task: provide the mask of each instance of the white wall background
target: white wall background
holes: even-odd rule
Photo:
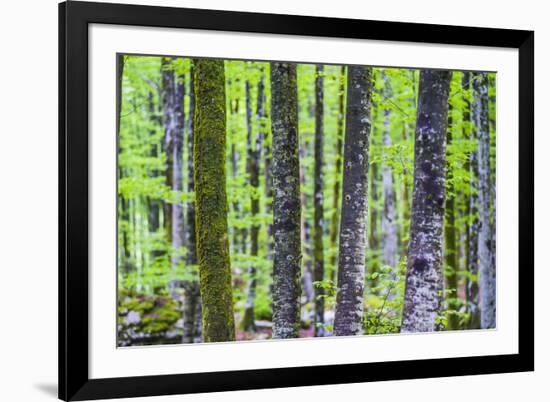
[[[57,0],[2,1],[0,29],[1,46],[0,87],[0,401],[55,401],[57,374]],[[550,29],[545,2],[536,0],[511,1],[505,0],[457,0],[450,2],[431,0],[392,0],[363,2],[355,0],[322,1],[306,0],[279,0],[266,2],[239,0],[134,0],[146,4],[370,19],[525,29],[535,29],[536,57],[536,206],[536,317],[537,353],[535,373],[513,374],[282,389],[134,399],[133,401],[269,401],[305,399],[319,402],[339,400],[395,401],[405,399],[409,401],[499,401],[517,400],[544,401],[547,397],[547,381],[550,376],[550,348],[544,339],[549,336],[550,324],[546,312],[548,307],[547,289],[550,284],[550,273],[543,253],[548,239],[545,227],[549,223],[549,207],[545,201],[550,194],[545,178],[550,168],[550,158],[545,154],[550,147],[544,119],[550,106],[545,90],[550,90]]]

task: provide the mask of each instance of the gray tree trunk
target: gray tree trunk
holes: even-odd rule
[[[273,207],[274,225],[273,313],[273,338],[294,338],[298,336],[300,324],[300,289],[301,250],[300,231],[301,209],[300,200],[298,118],[296,64],[273,62],[271,66],[271,100],[272,122],[272,176],[274,191]]]
[[[310,303],[314,301],[315,293],[313,283],[313,256],[311,234],[311,226],[307,218],[306,213],[308,206],[308,193],[302,190],[300,194],[301,207],[303,211],[301,219],[301,239],[303,251],[302,265],[303,265],[302,285],[306,303]],[[307,143],[301,143],[299,147],[299,156],[300,160],[305,160],[308,156],[306,153],[309,148]],[[305,189],[305,176],[303,163],[300,166],[300,187]]]
[[[406,278],[406,284],[401,332],[425,332],[437,330],[436,320],[440,311],[441,295],[443,288],[442,270],[443,228],[445,193],[445,176],[448,100],[451,72],[434,70],[421,70],[420,78],[415,138],[415,152],[413,198],[409,247]]]
[[[340,228],[339,251],[338,284],[337,300],[334,325],[334,332],[336,336],[355,335],[362,334],[363,304],[365,265],[365,251],[367,238],[368,176],[369,139],[371,128],[371,106],[372,72],[371,68],[359,66],[348,66],[347,105],[344,151],[344,166],[342,192],[342,210]]]
[[[469,173],[470,180],[469,187],[469,196],[466,207],[467,211],[468,221],[466,228],[466,244],[467,248],[466,257],[466,269],[470,275],[466,277],[465,287],[467,306],[467,311],[469,315],[468,323],[468,327],[472,329],[480,329],[480,323],[479,297],[478,274],[478,246],[479,226],[478,207],[477,184],[477,151],[473,150],[469,155],[466,167]],[[463,118],[464,122],[473,122],[470,109],[476,105],[471,103],[468,97],[464,97],[465,104]],[[468,72],[463,73],[462,87],[468,91],[471,91],[471,80],[473,75]],[[464,126],[463,132],[465,138],[475,138],[475,131],[473,134],[469,127]],[[476,278],[473,280],[469,277]]]
[[[314,234],[314,282],[322,282],[324,279],[324,248],[323,244],[324,226],[324,205],[323,187],[324,183],[323,174],[323,143],[324,129],[323,120],[324,114],[323,89],[323,65],[316,65],[315,93],[315,129],[314,152]],[[315,302],[314,335],[318,337],[325,336],[324,319],[324,289],[319,286],[314,286]]]
[[[488,111],[488,78],[486,73],[477,73],[473,83],[474,102],[473,113],[473,118],[478,144],[478,187],[480,226],[478,241],[479,265],[479,285],[481,298],[480,303],[481,317],[480,315],[481,328],[496,328],[496,270],[494,262],[492,242],[493,242],[491,199],[493,194],[490,176],[490,145]]]
[[[382,264],[391,267],[395,269],[397,265],[397,251],[398,247],[397,226],[395,220],[396,216],[395,205],[395,195],[393,185],[393,177],[391,168],[385,162],[382,167],[382,178],[384,201],[384,211],[382,225],[384,234],[383,239],[384,244],[383,249],[383,259]],[[388,76],[383,74],[384,84],[383,97],[386,102],[383,112],[383,145],[388,150],[391,146],[391,110],[388,103],[392,96],[392,92],[390,80]],[[387,299],[392,300],[393,292],[387,290],[391,292]],[[396,276],[392,274],[389,279],[396,280]]]
[[[183,184],[183,148],[184,114],[184,85],[183,80],[178,77],[172,67],[172,60],[167,58],[163,58],[162,81],[162,87],[164,114],[163,124],[164,124],[167,159],[167,182],[174,194],[181,193]],[[179,201],[173,200],[168,208],[169,216],[168,222],[169,226],[167,227],[172,250],[171,261],[172,269],[175,269],[182,260],[181,249],[184,245],[183,226],[183,204]]]
[[[265,98],[263,70],[262,75],[257,87],[257,104],[256,111],[257,129],[255,136],[254,147],[251,149],[249,157],[249,169],[250,185],[253,189],[251,200],[251,216],[254,218],[260,211],[259,189],[260,165],[262,149],[262,143],[265,135],[261,124],[266,115],[265,110]],[[250,265],[249,270],[249,279],[245,309],[243,320],[243,331],[250,331],[255,330],[254,318],[254,310],[256,294],[257,276],[257,271],[255,265]],[[254,222],[250,230],[251,237],[251,247],[250,254],[253,258],[258,257],[259,247],[259,237],[260,225]]]

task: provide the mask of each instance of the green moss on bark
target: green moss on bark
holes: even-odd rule
[[[235,327],[234,322],[228,235],[225,158],[226,132],[224,61],[197,59],[194,62],[195,108],[195,139],[194,147],[197,249],[200,277],[200,288],[203,310],[203,338],[205,342],[235,341]]]

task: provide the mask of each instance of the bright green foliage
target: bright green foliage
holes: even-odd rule
[[[125,56],[121,90],[120,134],[118,140],[118,231],[119,340],[121,344],[141,341],[128,338],[129,333],[147,333],[151,343],[159,343],[181,317],[180,289],[173,289],[172,284],[195,280],[199,277],[198,265],[188,265],[183,258],[177,267],[170,268],[173,254],[187,255],[186,244],[178,250],[172,249],[165,228],[166,206],[176,203],[187,204],[201,199],[192,191],[188,191],[187,162],[194,160],[188,146],[191,59],[178,57],[168,65],[185,85],[184,105],[183,191],[174,191],[166,182],[167,159],[162,104],[161,57]],[[245,309],[250,266],[255,267],[257,280],[254,310],[256,320],[269,323],[272,318],[272,249],[268,255],[268,228],[273,222],[265,164],[271,155],[271,105],[270,63],[227,60],[216,64],[224,67],[224,78],[217,80],[225,89],[224,97],[204,100],[217,104],[217,114],[225,114],[224,125],[198,113],[194,134],[207,141],[219,141],[210,135],[213,131],[224,131],[223,155],[204,154],[205,161],[215,157],[220,170],[205,172],[210,179],[202,180],[203,191],[209,193],[219,191],[218,175],[225,175],[225,192],[227,199],[227,221],[208,213],[208,229],[219,234],[227,230],[228,253],[222,257],[232,281],[219,285],[231,288],[234,319],[239,324]],[[369,240],[366,252],[367,273],[363,325],[365,334],[397,333],[400,328],[413,182],[414,144],[419,76],[419,70],[398,68],[373,68],[374,80],[371,141],[369,155],[370,173],[368,233],[378,240],[376,248]],[[477,178],[470,171],[469,158],[479,145],[472,135],[473,126],[464,113],[472,99],[471,88],[463,88],[462,72],[454,72],[449,97],[452,121],[452,140],[447,149],[447,197],[454,199],[458,267],[456,288],[442,293],[444,308],[440,313],[440,327],[444,329],[450,313],[458,316],[459,328],[465,328],[469,317],[466,311],[464,286],[466,282],[476,283],[478,278],[466,270],[467,245],[463,235],[476,216],[468,213],[467,204]],[[322,73],[324,78],[323,209],[324,231],[323,235],[325,280],[318,282],[306,278],[302,295],[302,329],[299,336],[312,336],[313,300],[306,300],[307,288],[322,287],[326,313],[325,328],[331,334],[335,305],[338,246],[331,239],[333,217],[340,215],[341,193],[334,199],[336,183],[341,183],[341,160],[337,159],[341,66],[325,65]],[[315,64],[298,64],[297,69],[302,216],[303,223],[313,228]],[[398,239],[398,267],[382,266],[383,230],[381,223],[384,207],[382,183],[382,165],[391,168]],[[489,122],[491,146],[491,176],[494,184],[496,159],[496,74],[489,73]],[[262,138],[259,188],[250,186],[248,150],[254,148],[258,129],[266,135]],[[304,233],[302,239],[302,267],[312,263],[312,233]],[[257,117],[258,83],[264,77],[266,117]],[[390,133],[391,147],[382,145],[384,109],[391,109]],[[257,224],[259,228],[259,256],[250,255],[250,229]],[[208,236],[197,239],[203,259],[210,253]],[[132,326],[123,323],[129,311],[140,313],[140,323]],[[383,72],[389,79],[392,92],[390,99],[383,100]],[[247,127],[247,95],[244,84],[248,81],[251,116]],[[260,213],[251,215],[251,199],[259,199]],[[205,69],[199,69],[195,74],[210,74]],[[237,330],[236,339],[245,339]]]

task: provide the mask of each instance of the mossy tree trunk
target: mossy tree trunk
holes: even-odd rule
[[[198,278],[193,278],[184,285],[184,297],[183,318],[184,322],[183,335],[183,343],[191,343],[201,339],[201,309],[200,290]],[[187,150],[188,154],[187,165],[187,191],[194,194],[194,166],[193,162],[194,128],[195,100],[194,89],[194,76],[193,66],[192,63],[190,68],[189,91],[189,99],[187,133]],[[186,251],[185,262],[188,269],[197,265],[196,238],[196,226],[195,201],[192,200],[186,203],[187,208],[185,231],[185,239]],[[194,277],[194,268],[192,274]]]
[[[324,320],[324,309],[325,295],[324,288],[318,285],[324,280],[324,247],[323,243],[324,227],[324,202],[323,187],[324,183],[323,174],[323,169],[324,163],[323,159],[324,127],[323,123],[324,115],[324,106],[323,95],[324,91],[323,80],[323,65],[316,65],[315,93],[315,128],[314,151],[314,224],[313,228],[314,248],[314,280],[317,284],[314,288],[315,302],[314,325],[314,336],[321,337],[325,335]]]
[[[334,182],[332,207],[333,211],[331,216],[330,233],[330,244],[334,251],[338,245],[338,233],[339,226],[341,177],[342,167],[342,153],[344,132],[345,112],[345,87],[346,67],[341,65],[339,80],[338,105],[338,114],[336,136],[335,177]],[[330,265],[331,269],[330,274],[330,280],[334,282],[337,270],[337,252],[335,251],[331,254]]]
[[[203,340],[209,342],[231,341],[235,339],[230,259],[228,237],[225,154],[226,141],[225,84],[224,61],[194,58],[195,117],[194,148],[194,160],[195,176],[197,252],[199,266],[200,290],[202,302]]]
[[[445,196],[445,180],[448,101],[451,72],[434,70],[421,70],[420,77],[415,142],[415,151],[413,197],[409,246],[406,277],[406,283],[401,332],[429,332],[437,329],[437,319],[441,305],[441,293],[443,289],[443,236],[443,227]]]
[[[299,170],[298,112],[297,98],[296,64],[273,62],[271,66],[271,102],[272,124],[272,175],[274,191],[273,207],[274,223],[274,239],[273,300],[273,339],[298,337],[300,322],[300,279],[301,259],[300,222],[301,216]]]
[[[367,237],[368,183],[368,173],[369,139],[371,128],[371,107],[372,73],[371,68],[359,66],[350,66],[348,72],[346,127],[345,131],[344,154],[344,166],[342,190],[342,206],[339,247],[338,288],[334,327],[334,332],[337,336],[362,334],[363,302],[365,266],[365,253]]]
[[[249,178],[251,189],[251,216],[253,221],[250,233],[251,241],[250,254],[254,261],[249,267],[249,279],[245,309],[242,326],[244,331],[251,331],[255,330],[255,326],[254,322],[255,318],[254,314],[257,280],[257,269],[255,265],[259,252],[259,238],[260,226],[255,220],[260,211],[260,195],[259,191],[260,185],[260,166],[262,150],[262,144],[265,134],[262,124],[266,116],[265,107],[265,93],[263,72],[257,87],[257,100],[256,111],[257,129],[253,146],[250,150],[249,159]]]
[[[490,174],[490,140],[488,110],[488,78],[486,73],[477,73],[473,82],[474,102],[473,115],[474,127],[478,141],[478,185],[480,228],[478,240],[479,266],[479,283],[481,298],[480,302],[481,314],[480,319],[482,328],[496,328],[496,272],[493,254],[492,218],[491,201],[492,190]]]
[[[457,233],[455,226],[455,201],[452,172],[453,168],[448,162],[447,170],[448,192],[446,197],[445,210],[445,227],[444,231],[445,235],[445,268],[444,268],[446,283],[446,297],[448,313],[447,314],[447,329],[451,330],[455,330],[459,328],[459,321],[458,317],[459,303],[457,290],[458,286],[458,280],[457,276],[458,266]],[[452,109],[449,102],[447,141],[447,145],[451,144],[453,140],[453,134],[452,130],[453,126],[452,113]]]
[[[372,289],[378,286],[378,278],[369,276],[376,272],[379,272],[380,264],[380,242],[379,238],[380,234],[379,215],[379,192],[378,188],[379,176],[379,164],[375,162],[370,165],[370,198],[372,203],[369,206],[369,227],[368,244],[370,251],[370,259],[367,266],[369,277],[367,283],[373,294],[375,293]],[[371,138],[371,147],[374,147],[376,134],[374,129]]]

